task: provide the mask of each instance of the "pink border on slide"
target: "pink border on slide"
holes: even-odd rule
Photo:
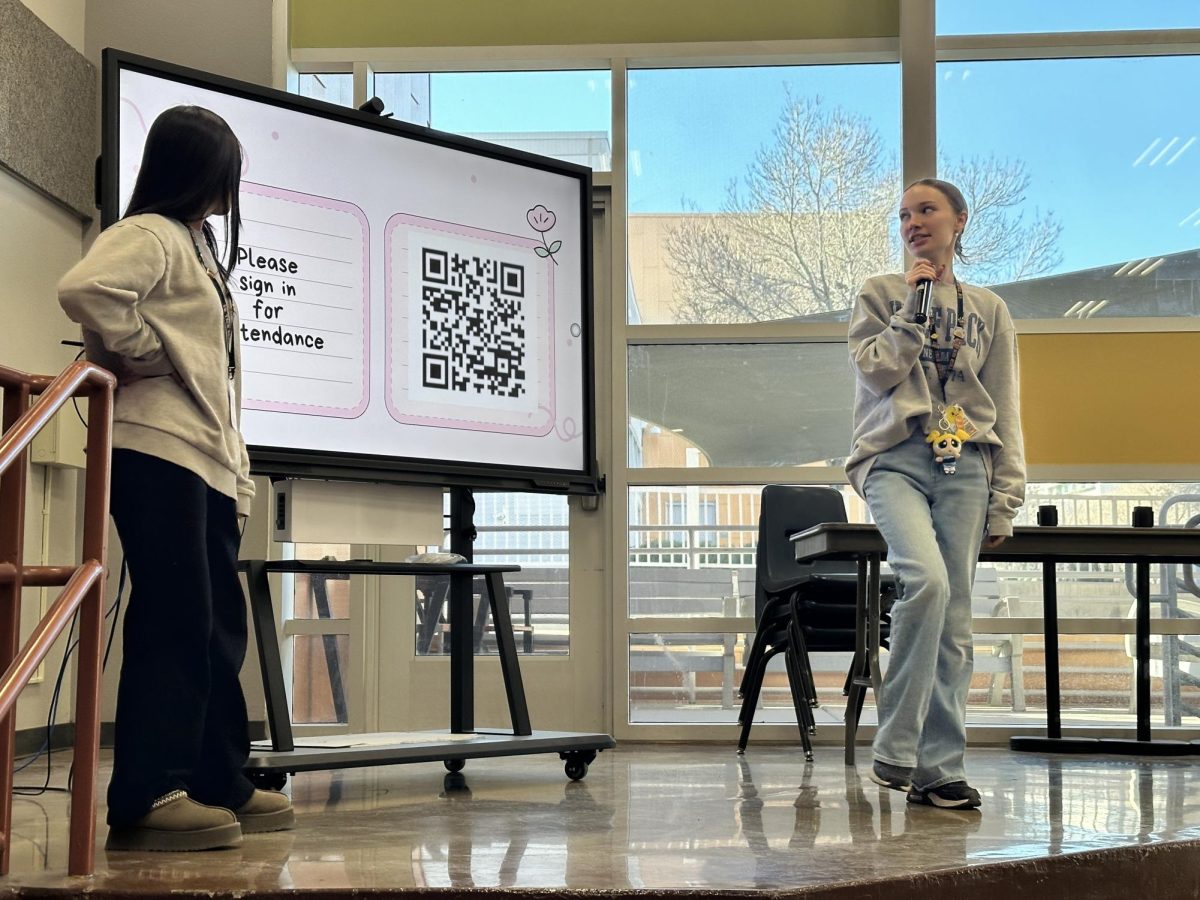
[[[547,380],[548,411],[544,405],[538,409],[548,413],[548,419],[545,423],[526,426],[461,418],[413,415],[398,411],[393,404],[392,371],[395,346],[392,339],[394,317],[392,283],[392,233],[401,223],[417,225],[425,229],[474,238],[531,250],[542,243],[531,239],[397,212],[386,223],[384,235],[385,326],[385,404],[391,417],[400,423],[501,433],[544,436],[554,430],[556,417],[554,319],[554,281],[551,266],[546,267],[547,326],[545,336],[547,348]]]
[[[363,349],[362,397],[354,407],[332,407],[282,401],[269,401],[244,398],[243,408],[248,409],[299,413],[306,415],[343,418],[356,418],[362,415],[369,402],[369,287],[370,275],[369,256],[370,230],[367,218],[361,208],[352,203],[244,181],[241,186],[243,192],[257,194],[279,200],[346,213],[355,216],[362,228],[362,276],[363,296],[362,300],[363,322],[362,333]]]

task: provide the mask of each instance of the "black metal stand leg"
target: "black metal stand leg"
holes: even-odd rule
[[[494,628],[513,730],[515,735],[528,735],[532,732],[511,622],[511,614],[501,573],[486,575],[488,599],[490,604]]]
[[[450,731],[457,734],[474,732],[474,695],[473,596],[471,575],[455,573],[450,576],[449,604],[450,622]],[[450,536],[451,550],[472,562],[475,531],[473,523],[474,501],[469,489],[452,487],[450,507]]]
[[[1046,690],[1047,720],[1047,736],[1052,739],[1061,739],[1061,705],[1059,659],[1059,643],[1056,578],[1056,568],[1054,563],[1043,563],[1043,597],[1044,643]]]
[[[1136,623],[1135,646],[1136,672],[1136,727],[1137,741],[1151,741],[1150,715],[1151,711],[1150,650],[1150,567],[1148,563],[1136,563],[1135,567],[1136,589]]]
[[[295,749],[279,649],[278,636],[270,592],[270,587],[264,561],[250,561],[246,566],[249,603],[259,657],[272,749],[278,752],[289,752]]]
[[[474,731],[473,709],[474,691],[473,674],[474,652],[472,636],[472,579],[470,575],[451,575],[450,600],[450,691],[451,718],[450,729],[452,733],[470,733]]]

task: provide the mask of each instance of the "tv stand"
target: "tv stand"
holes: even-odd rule
[[[253,748],[245,770],[252,781],[263,787],[281,787],[289,773],[337,768],[442,761],[448,771],[446,786],[461,785],[461,770],[467,759],[557,752],[570,779],[581,780],[598,752],[615,746],[615,740],[608,734],[532,730],[528,713],[503,575],[521,570],[517,565],[438,564],[321,560],[244,560],[238,565],[247,575],[249,601],[266,702],[271,746]],[[282,572],[347,575],[449,575],[450,726],[446,731],[395,736],[395,742],[363,735],[341,735],[298,746],[294,740],[284,681],[268,574]],[[512,726],[512,732],[478,731],[474,725],[473,577],[484,576]],[[470,560],[475,531],[472,521],[474,503],[467,488],[453,488],[451,510],[451,549]]]

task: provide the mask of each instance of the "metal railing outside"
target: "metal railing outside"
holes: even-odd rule
[[[76,611],[80,613],[76,692],[74,770],[71,797],[68,870],[70,875],[90,875],[94,867],[95,821],[99,739],[101,657],[113,401],[116,382],[111,373],[91,363],[74,362],[57,377],[30,375],[0,365],[0,387],[3,391],[3,430],[0,434],[0,666],[5,670],[0,679],[0,866],[0,875],[9,872],[11,841],[13,769],[15,746],[15,704],[22,690]],[[30,444],[37,433],[75,395],[89,398],[82,563],[77,566],[29,566],[24,564],[24,515]],[[65,587],[21,649],[19,645],[21,593],[25,586],[61,586]],[[31,407],[30,399],[42,395]]]

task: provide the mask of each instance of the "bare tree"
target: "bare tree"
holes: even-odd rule
[[[954,161],[942,158],[938,170],[963,191],[971,213],[964,240],[967,262],[956,270],[966,279],[981,284],[1011,282],[1051,272],[1063,259],[1057,245],[1063,228],[1051,213],[1043,213],[1035,209],[1030,222],[1020,209],[1030,185],[1030,178],[1023,162],[987,156]]]
[[[673,308],[678,321],[699,322],[761,321],[845,310],[858,287],[868,276],[894,268],[898,261],[894,223],[898,169],[870,120],[814,98],[794,99],[789,96],[770,144],[760,149],[741,182],[731,181],[720,213],[691,212],[667,237],[668,264],[679,285]],[[986,283],[1029,276],[1050,270],[1060,261],[1055,247],[1062,228],[1051,215],[1036,214],[1028,224],[1019,210],[1030,182],[1023,164],[987,157],[941,167],[964,191],[971,209],[967,248],[972,267],[967,276]]]

